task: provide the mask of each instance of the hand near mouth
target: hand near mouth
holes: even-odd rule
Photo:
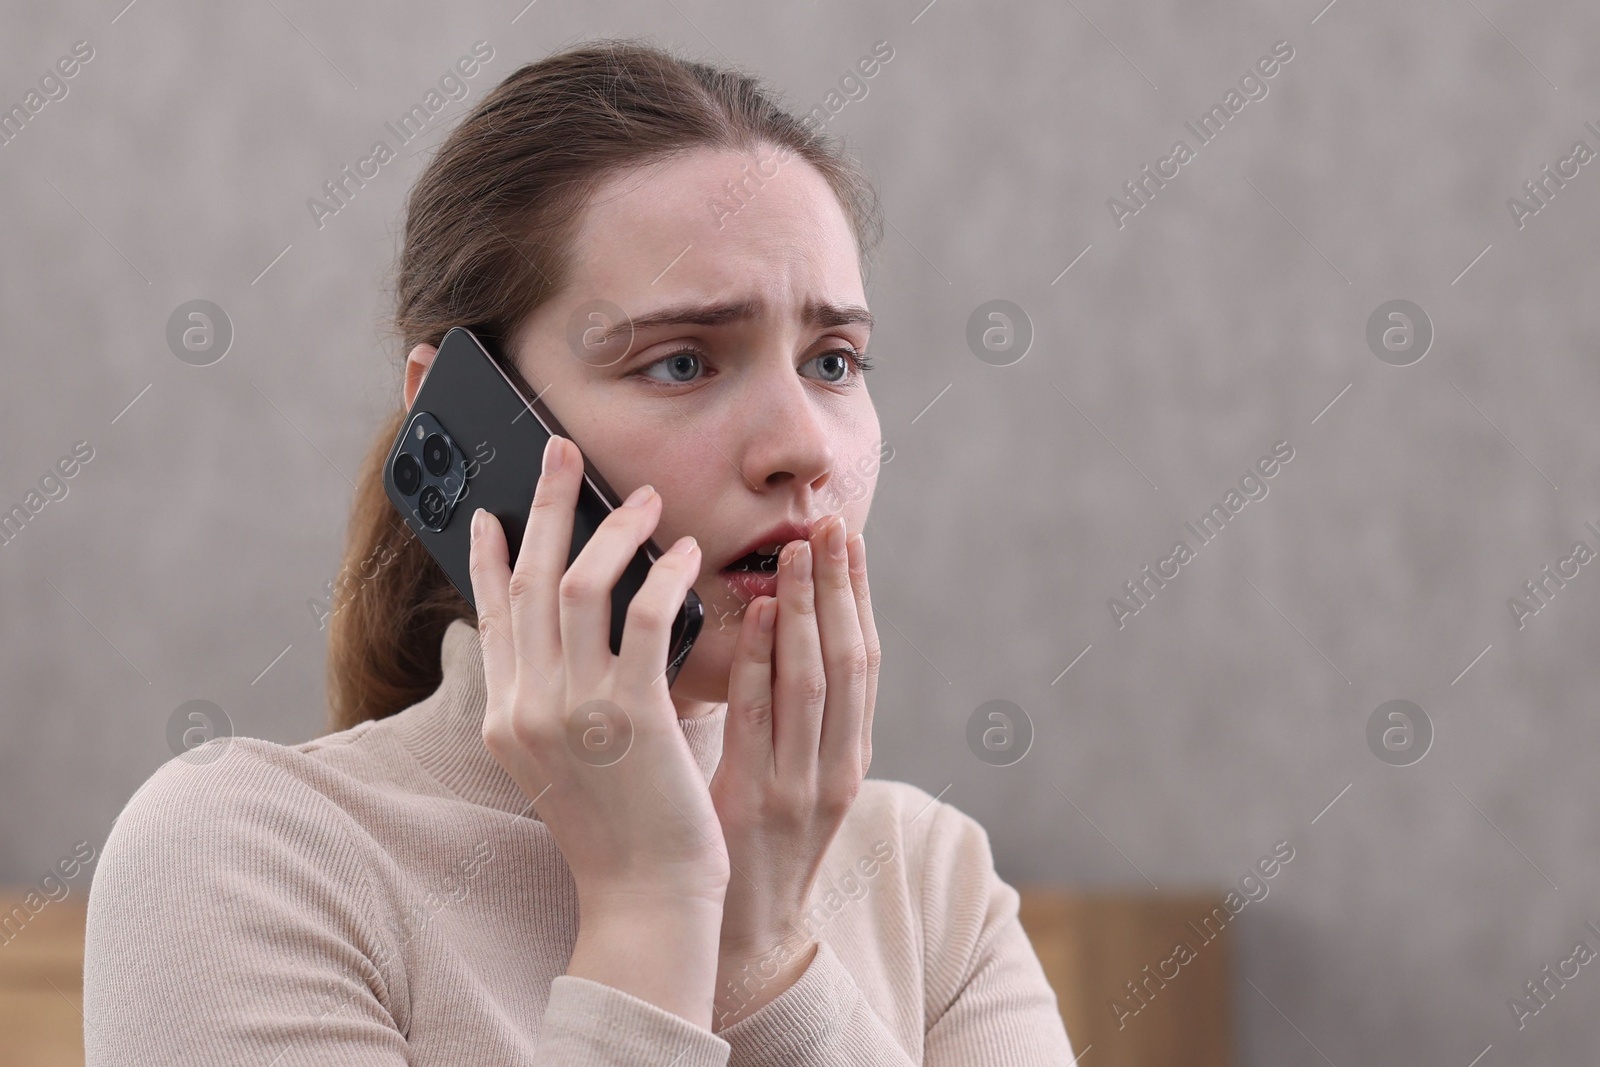
[[[724,902],[714,1015],[717,1030],[749,1015],[791,986],[811,962],[816,944],[805,923],[810,893],[825,853],[855,799],[871,759],[871,726],[880,656],[867,581],[864,542],[859,533],[847,539],[843,516],[833,515],[817,523],[809,541],[791,541],[779,554],[777,597],[759,596],[747,608],[734,650],[721,761],[709,785],[732,868]]]

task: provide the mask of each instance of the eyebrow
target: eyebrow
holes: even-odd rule
[[[598,343],[602,345],[620,336],[664,326],[685,325],[720,326],[759,317],[763,305],[753,300],[709,303],[686,303],[664,307],[626,319],[607,329]],[[816,301],[810,301],[803,307],[802,324],[822,328],[864,323],[870,330],[874,322],[873,316],[865,307]]]

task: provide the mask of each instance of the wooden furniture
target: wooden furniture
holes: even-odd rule
[[[1018,886],[1021,896],[1020,919],[1057,994],[1059,1007],[1076,1055],[1088,1067],[1231,1067],[1234,1062],[1230,946],[1236,932],[1227,929],[1218,896],[1144,893],[1090,894],[1053,888]],[[1190,952],[1174,952],[1181,942]]]
[[[26,890],[0,893],[0,1067],[79,1067],[83,1064],[82,963],[86,895],[76,887],[65,899],[47,903],[34,915],[22,903]]]
[[[1233,1067],[1229,955],[1231,930],[1207,942],[1197,930],[1220,901],[1204,896],[1089,894],[1045,887],[1021,887],[1021,919],[1056,993],[1063,1020],[1084,1067]],[[11,937],[2,920],[21,902],[20,894],[0,892],[0,1067],[79,1067],[83,1064],[81,1007],[84,898],[80,893],[45,906]],[[1178,941],[1191,945],[1195,957],[1179,965],[1172,957]],[[1127,988],[1130,981],[1142,991],[1140,1000]],[[1114,999],[1123,1003],[1121,1014],[1109,1006]]]

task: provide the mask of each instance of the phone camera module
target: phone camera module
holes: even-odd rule
[[[396,443],[388,474],[390,496],[414,530],[438,533],[446,529],[466,492],[470,471],[466,458],[452,440],[448,429],[430,411],[417,411]]]
[[[449,468],[452,455],[451,445],[441,433],[432,433],[425,439],[423,446],[423,461],[428,471],[436,477],[444,476]]]
[[[408,496],[416,493],[422,481],[421,467],[415,457],[409,453],[401,452],[394,460],[392,472],[395,485],[402,494]]]
[[[419,515],[430,529],[439,530],[443,528],[448,507],[448,502],[444,493],[438,486],[430,484],[423,489],[419,498]]]

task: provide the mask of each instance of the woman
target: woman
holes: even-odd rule
[[[871,188],[839,148],[771,103],[755,81],[628,42],[604,42],[559,53],[512,73],[451,132],[409,197],[396,320],[407,350],[403,394],[409,408],[446,329],[468,324],[508,355],[574,437],[552,439],[514,571],[502,526],[484,511],[473,515],[473,611],[396,516],[382,489],[381,462],[405,412],[384,426],[363,473],[346,556],[365,578],[332,618],[329,670],[337,732],[295,747],[237,737],[165,764],[131,799],[106,845],[91,896],[84,991],[89,1064],[1069,1064],[1073,1056],[1041,967],[1017,920],[1017,893],[995,876],[985,831],[969,817],[911,785],[866,779],[879,654],[862,543],[881,435],[862,377],[870,328],[862,274],[882,228]],[[574,441],[628,500],[567,564],[582,458]],[[668,546],[630,606],[619,656],[608,648],[608,589],[649,536]],[[663,675],[669,619],[692,586],[708,607],[706,626],[670,690]],[[582,342],[596,306],[627,308],[631,343],[596,360]],[[751,551],[781,548],[776,575],[748,571]]]

